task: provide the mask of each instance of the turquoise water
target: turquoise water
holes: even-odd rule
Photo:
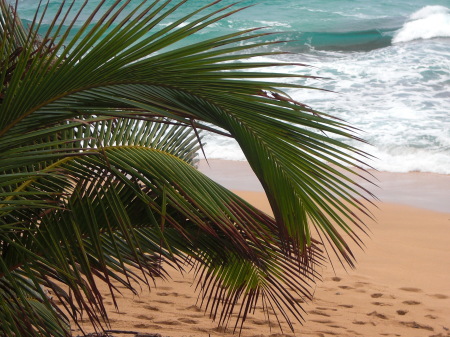
[[[303,90],[290,91],[290,95],[295,99],[308,104],[316,109],[343,118],[361,130],[361,135],[372,144],[362,148],[377,157],[371,164],[381,170],[400,172],[418,171],[450,174],[450,0],[379,1],[365,0],[317,0],[307,1],[291,0],[255,1],[241,1],[242,6],[255,5],[214,25],[184,43],[190,43],[215,35],[243,29],[264,26],[270,30],[284,32],[269,38],[276,40],[292,40],[288,43],[279,44],[275,47],[292,53],[277,60],[307,63],[315,67],[305,68],[287,66],[277,70],[325,77],[327,80],[308,80],[306,84],[331,90],[335,93]],[[207,153],[210,158],[245,160],[236,144],[215,135],[207,136]],[[31,19],[37,6],[34,0],[21,0],[18,7],[23,19]],[[180,13],[169,19],[173,21],[192,9],[205,5],[210,0],[191,0]],[[81,25],[98,0],[89,3],[87,10],[78,20]],[[49,14],[57,8],[61,1],[52,0]],[[223,0],[222,5],[232,4],[232,0]],[[78,6],[83,1],[75,1]],[[132,5],[142,1],[132,1]]]

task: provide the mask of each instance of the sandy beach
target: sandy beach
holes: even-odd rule
[[[333,267],[329,265],[322,270],[323,281],[314,285],[315,298],[303,306],[306,312],[304,325],[295,324],[295,335],[285,325],[282,332],[275,321],[268,323],[260,307],[245,323],[241,336],[279,337],[284,336],[418,336],[450,336],[450,214],[450,176],[417,173],[399,174],[379,172],[375,174],[378,180],[379,188],[372,189],[383,202],[376,202],[376,207],[370,207],[378,221],[368,223],[372,234],[365,240],[366,246],[365,251],[356,250],[357,266],[356,270],[345,270],[337,264]],[[196,303],[197,295],[192,275],[171,272],[172,280],[166,282],[158,281],[150,291],[144,288],[138,297],[128,293],[118,296],[119,312],[115,311],[106,287],[103,291],[106,305],[110,310],[111,329],[147,333],[158,333],[164,336],[232,336],[232,327],[225,331],[217,326]],[[200,170],[264,211],[270,214],[270,207],[257,181],[243,162],[210,161],[209,166],[203,160],[200,164]],[[114,336],[131,336],[118,333],[110,333]]]

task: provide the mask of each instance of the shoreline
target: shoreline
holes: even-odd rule
[[[407,205],[418,208],[431,210],[439,212],[450,213],[450,175],[444,175],[432,173],[413,172],[407,173],[399,173],[371,170],[367,171],[374,176],[374,182],[377,186],[372,185],[359,177],[356,181],[376,195],[381,202],[393,203],[403,205]],[[208,159],[208,164],[205,159],[201,159],[198,164],[198,169],[203,173],[215,181],[232,190],[248,191],[255,192],[262,192],[263,188],[246,161],[232,161],[217,159]]]

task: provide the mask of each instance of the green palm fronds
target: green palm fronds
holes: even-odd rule
[[[326,261],[325,249],[332,249],[340,259],[353,266],[354,258],[347,240],[362,244],[357,232],[364,232],[364,223],[356,213],[368,214],[361,202],[367,192],[353,181],[358,175],[351,165],[359,166],[366,154],[332,136],[361,141],[346,123],[291,100],[283,90],[303,87],[280,79],[294,79],[302,76],[271,72],[269,68],[286,63],[252,61],[251,57],[275,55],[260,48],[273,42],[261,42],[268,33],[255,29],[219,36],[192,44],[183,43],[185,39],[242,9],[213,2],[204,7],[185,12],[184,1],[144,1],[133,7],[128,1],[101,2],[80,26],[74,27],[89,2],[63,1],[55,17],[48,20],[48,3],[42,3],[28,28],[23,25],[12,2],[0,0],[0,172],[0,336],[69,336],[69,323],[86,316],[98,331],[109,324],[97,283],[105,281],[114,297],[118,283],[133,291],[134,281],[148,284],[154,278],[167,276],[164,266],[195,269],[204,307],[219,324],[227,326],[233,312],[239,313],[233,327],[240,327],[258,300],[290,323],[302,319],[302,307],[294,298],[312,298],[309,284],[319,277],[315,267]],[[201,148],[201,135],[205,130],[232,137],[237,141],[268,196],[275,218],[266,215],[202,174],[195,168],[196,154]],[[60,306],[47,296],[45,289],[50,289]]]

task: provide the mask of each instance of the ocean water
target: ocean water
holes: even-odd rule
[[[339,1],[327,0],[254,0],[240,2],[242,6],[255,5],[214,25],[186,42],[190,43],[218,34],[254,27],[262,27],[283,33],[269,38],[293,41],[274,45],[277,50],[289,51],[290,55],[278,56],[278,61],[299,62],[309,64],[310,68],[287,66],[275,70],[324,77],[320,80],[299,80],[299,83],[327,89],[333,92],[310,90],[292,90],[288,93],[295,99],[323,112],[342,118],[360,130],[360,134],[370,145],[352,144],[377,157],[369,164],[379,170],[395,172],[406,172],[417,171],[450,174],[450,0],[343,0]],[[216,135],[206,135],[206,148],[207,157],[235,160],[246,160],[237,144],[230,140]],[[31,19],[37,2],[33,0],[19,0],[19,11],[23,19]],[[210,0],[191,0],[185,7],[186,11],[207,4]],[[61,1],[51,0],[50,13]],[[231,4],[232,0],[223,0],[224,5]],[[99,0],[94,0],[88,6],[94,6]],[[81,25],[83,21],[82,15],[79,20]]]

